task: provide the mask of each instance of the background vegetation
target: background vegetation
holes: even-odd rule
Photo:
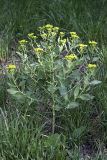
[[[3,160],[43,160],[47,159],[51,160],[66,160],[64,159],[73,160],[78,160],[84,157],[84,159],[89,159],[103,160],[107,159],[106,153],[107,137],[107,75],[106,71],[107,67],[107,48],[106,44],[107,38],[107,0],[93,0],[95,1],[89,0],[42,0],[0,0],[0,159]],[[45,124],[51,119],[49,110],[37,111],[33,105],[26,114],[26,107],[28,110],[28,105],[26,102],[24,105],[19,103],[12,97],[7,93],[8,86],[7,82],[8,80],[6,76],[2,74],[6,65],[11,62],[16,58],[15,52],[17,47],[17,43],[19,39],[25,38],[29,32],[36,32],[38,27],[49,23],[59,27],[64,31],[76,31],[78,35],[82,37],[83,41],[93,40],[97,41],[101,52],[100,51],[99,57],[101,62],[96,78],[102,81],[102,83],[91,91],[95,97],[94,100],[83,103],[81,108],[76,111],[72,110],[69,112],[69,116],[67,116],[63,113],[61,118],[58,117],[56,120],[59,126],[64,126],[59,130],[57,130],[54,135],[50,133],[50,125],[48,126]],[[85,130],[83,126],[85,126]]]

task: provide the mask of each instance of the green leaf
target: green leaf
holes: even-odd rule
[[[99,57],[94,57],[93,60],[93,62],[97,62],[99,59]]]
[[[79,81],[80,81],[80,72],[78,70],[74,70],[71,75],[72,77],[72,79]]]
[[[67,93],[67,88],[63,85],[59,88],[60,94],[61,96],[65,96]]]
[[[55,109],[57,111],[59,111],[63,108],[61,106],[57,105],[56,104]]]
[[[98,80],[94,80],[90,82],[90,85],[97,85],[101,83],[102,82]]]
[[[22,103],[25,99],[25,97],[21,92],[17,92],[17,93],[13,95],[15,99],[21,102]]]
[[[84,131],[85,131],[86,127],[84,126],[79,127],[81,128],[76,128],[73,132],[73,137],[76,138],[80,138]]]
[[[80,89],[80,86],[79,85],[75,88],[74,93],[74,99],[76,100],[78,97]]]
[[[81,94],[79,98],[86,101],[91,100],[95,97],[93,96],[92,96],[89,94],[82,94],[82,96]]]
[[[8,92],[12,95],[14,95],[18,93],[20,91],[18,91],[14,88],[10,88],[12,89],[7,89]]]
[[[19,91],[15,90],[17,89],[12,88],[7,90],[8,92],[9,93],[17,100],[21,102],[21,103],[25,100],[25,96]]]
[[[7,85],[8,83],[9,88],[16,89],[16,86],[8,82]]]
[[[53,147],[53,148],[57,146],[58,145],[60,145],[60,135],[56,133],[57,134],[53,134],[49,136],[48,137],[44,142],[45,147]]]
[[[69,104],[68,105],[66,108],[67,109],[73,109],[77,107],[79,107],[79,103],[77,102],[72,102]]]
[[[60,94],[65,100],[66,102],[68,99],[68,94],[67,89],[63,84],[59,89]]]

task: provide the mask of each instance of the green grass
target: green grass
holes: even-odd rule
[[[31,160],[35,159],[39,160],[52,159],[58,159],[58,157],[63,160],[66,156],[66,150],[64,147],[65,143],[63,134],[62,136],[58,134],[52,135],[45,135],[43,131],[43,127],[44,128],[46,124],[41,124],[39,123],[40,119],[40,115],[38,120],[38,115],[32,114],[23,114],[16,108],[11,108],[11,112],[3,111],[1,107],[0,109],[0,155],[2,159],[11,160]]]
[[[2,0],[0,14],[0,28],[3,33],[16,32],[23,32],[25,33],[36,29],[34,28],[45,23],[51,23],[55,25],[57,25],[63,28],[64,29],[70,30],[74,30],[80,33],[85,35],[90,38],[94,37],[99,39],[106,38],[106,29],[105,29],[107,24],[106,21],[106,7],[107,5],[105,0],[96,1],[92,1],[91,3],[87,0],[82,1],[82,0],[78,1],[70,0],[57,0],[59,1],[53,0],[51,3],[50,0],[46,0],[44,4],[43,0],[37,1],[39,0],[30,0],[32,1],[27,0],[26,2],[23,0],[16,1],[16,0],[6,2]]]

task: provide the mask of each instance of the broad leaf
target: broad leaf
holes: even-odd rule
[[[10,88],[12,89],[7,89],[8,92],[12,95],[14,95],[18,93],[20,91],[18,91],[14,88]]]
[[[17,100],[21,102],[21,103],[25,100],[25,96],[19,91],[15,90],[17,89],[12,88],[7,90],[8,92],[9,93]]]
[[[79,107],[79,103],[77,102],[72,102],[69,104],[68,105],[66,108],[67,109],[73,109],[77,107]]]
[[[79,98],[86,101],[91,100],[95,97],[93,96],[92,96],[89,94],[82,94],[82,96],[81,94]]]
[[[60,94],[63,98],[64,97],[65,100],[68,100],[68,96],[67,89],[63,84],[59,89]]]
[[[101,83],[102,82],[98,80],[94,80],[90,82],[90,85],[97,85]]]
[[[74,98],[77,99],[79,94],[80,88],[79,84],[75,89],[74,92]]]

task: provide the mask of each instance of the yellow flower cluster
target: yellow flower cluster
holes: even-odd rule
[[[29,33],[28,36],[30,39],[36,39],[38,37],[33,34],[35,33]]]
[[[48,38],[47,37],[47,34],[45,33],[39,35],[44,39]]]
[[[88,46],[86,44],[79,44],[80,51],[82,51]]]
[[[16,65],[12,64],[9,64],[7,67],[7,69],[16,69]]]
[[[57,33],[55,32],[51,32],[52,37],[56,36]]]
[[[51,32],[53,28],[53,25],[49,24],[48,24],[44,26],[45,30],[46,28],[48,32]]]
[[[64,46],[66,43],[66,39],[62,39],[59,41],[59,45],[60,45]]]
[[[65,59],[69,60],[73,60],[77,59],[77,56],[74,54],[69,54],[71,55],[67,55],[66,54]]]
[[[22,40],[20,40],[19,43],[21,45],[25,45],[28,41],[24,39]]]
[[[78,39],[79,37],[76,32],[70,32],[71,37],[74,39]]]
[[[46,24],[48,25],[45,25],[45,28],[49,29],[47,28],[53,28],[53,25],[49,24]]]
[[[59,30],[59,27],[53,27],[53,31],[56,32],[60,31]]]
[[[39,53],[43,53],[44,50],[41,48],[34,48],[34,50],[35,52],[41,54]]]
[[[97,42],[95,41],[89,41],[89,44],[93,46],[96,46],[97,44]]]
[[[64,32],[60,32],[59,34],[62,38],[65,34]]]
[[[90,69],[95,69],[97,67],[96,64],[88,64],[87,68]]]
[[[46,25],[42,27],[39,27],[40,32],[41,31],[44,31],[46,29],[48,31],[58,32],[59,31],[59,27],[54,27],[53,25],[49,24]]]
[[[10,64],[6,67],[8,72],[8,73],[13,74],[14,74],[16,69],[16,65],[12,64]]]

